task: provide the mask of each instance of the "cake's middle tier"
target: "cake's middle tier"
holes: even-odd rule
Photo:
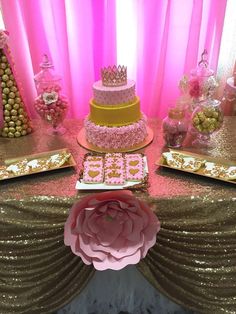
[[[97,105],[92,99],[90,102],[90,111],[89,120],[90,120],[96,124],[102,126],[107,126],[111,127],[118,126],[123,126],[131,124],[138,121],[141,117],[140,106],[140,102],[139,97],[135,97],[134,101],[130,104],[122,104],[114,106],[105,106]]]

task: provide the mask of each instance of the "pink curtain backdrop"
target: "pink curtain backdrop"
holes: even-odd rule
[[[118,0],[15,0],[1,0],[2,12],[5,25],[10,34],[10,45],[15,62],[19,78],[23,85],[25,101],[32,116],[36,116],[33,106],[33,101],[36,94],[33,77],[39,70],[39,66],[43,54],[47,53],[53,62],[57,73],[63,77],[63,90],[70,102],[69,117],[84,117],[89,111],[88,103],[92,95],[92,85],[94,81],[100,79],[100,68],[117,62],[117,49],[125,49],[129,53],[126,45],[117,46],[116,35],[116,22],[118,18],[122,23],[122,14],[116,15],[116,6],[120,4]],[[178,82],[184,73],[187,73],[196,66],[203,48],[208,48],[210,65],[216,71],[226,4],[227,0],[147,0],[130,0],[133,6],[136,18],[128,23],[134,23],[137,30],[137,45],[134,56],[136,71],[136,77],[129,77],[137,82],[137,94],[141,97],[142,110],[150,117],[165,116],[168,106],[175,103],[179,94],[178,87]]]

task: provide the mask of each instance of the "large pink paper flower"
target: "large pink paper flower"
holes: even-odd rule
[[[64,236],[64,241],[65,245],[70,246],[74,254],[80,256],[85,264],[93,264],[97,270],[111,269],[118,270],[123,268],[129,264],[135,264],[145,257],[149,248],[151,248],[156,242],[156,235],[160,228],[160,222],[147,204],[133,196],[132,192],[128,191],[114,191],[101,193],[91,195],[82,199],[73,206],[65,225]]]

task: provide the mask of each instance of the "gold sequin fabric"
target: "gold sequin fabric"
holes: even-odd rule
[[[4,159],[67,147],[72,153],[77,163],[77,168],[64,169],[0,182],[0,254],[0,287],[1,291],[0,314],[36,314],[51,313],[66,304],[82,291],[94,272],[92,267],[84,265],[79,257],[73,255],[70,248],[64,246],[63,237],[63,227],[72,204],[86,194],[75,191],[75,183],[81,169],[84,155],[87,152],[76,143],[76,136],[82,125],[81,121],[69,120],[64,122],[68,132],[61,137],[49,136],[39,121],[34,121],[34,133],[18,139],[10,139],[0,138],[0,164]],[[157,237],[157,243],[137,266],[146,278],[161,292],[177,303],[201,313],[235,313],[236,305],[236,194],[235,185],[180,172],[176,170],[159,168],[154,164],[164,150],[160,121],[151,120],[150,125],[155,135],[153,143],[139,152],[147,154],[149,170],[149,192],[136,191],[135,195],[151,204],[161,222],[161,229]],[[236,161],[236,117],[225,118],[223,128],[213,136],[211,149],[192,148],[187,139],[184,149],[217,157],[223,157]]]
[[[161,222],[161,231],[158,233],[156,245],[151,249],[145,259],[138,264],[138,268],[148,280],[152,284],[161,292],[177,303],[187,307],[200,313],[235,313],[236,307],[236,279],[236,217],[235,213],[236,205],[236,198],[214,200],[206,198],[203,199],[190,197],[174,199],[153,200],[153,204],[158,217]]]
[[[50,197],[31,197],[33,198],[18,200],[8,200],[0,202],[1,219],[0,223],[1,233],[0,232],[1,262],[0,274],[1,280],[1,291],[0,314],[21,313],[33,314],[36,313],[50,313],[60,307],[67,303],[81,291],[93,274],[93,268],[85,265],[80,258],[74,255],[68,247],[64,246],[63,237],[63,232],[64,224],[68,214],[68,210],[73,203],[67,199],[61,199]]]

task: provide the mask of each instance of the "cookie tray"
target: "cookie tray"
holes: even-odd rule
[[[144,166],[145,176],[143,181],[125,181],[127,182],[123,185],[108,185],[104,183],[91,184],[85,183],[80,179],[76,181],[76,189],[79,190],[111,190],[130,189],[139,189],[146,188],[147,183],[146,183],[148,175],[148,169],[147,158],[145,155],[143,158],[144,162]]]
[[[5,168],[5,167],[10,165],[21,161],[27,159],[25,160],[29,161],[34,159],[49,158],[53,155],[57,154],[66,153],[70,154],[70,156],[66,162],[62,165],[60,166],[56,166],[49,169],[36,171],[37,170],[30,172],[16,175],[16,174],[11,173],[10,172],[8,177],[0,178],[0,181],[19,177],[24,176],[51,171],[54,170],[66,168],[71,167],[75,167],[76,163],[72,155],[68,149],[66,148],[62,148],[64,149],[61,149],[50,151],[33,154],[21,156],[19,157],[11,158],[4,160],[4,164],[0,166],[0,171]]]
[[[180,154],[187,157],[192,157],[207,161],[208,162],[213,162],[223,166],[236,166],[236,161],[232,161],[214,157],[209,156],[201,154],[194,153],[182,150],[170,149],[169,148],[169,152],[174,153]],[[166,160],[162,155],[159,160],[155,162],[156,165],[171,169],[177,170],[180,171],[187,173],[192,173],[192,174],[214,179],[220,181],[228,182],[229,183],[236,184],[236,180],[229,180],[221,178],[208,175],[207,175],[203,172],[203,168],[201,168],[197,171],[193,171],[189,170],[181,169],[169,166],[166,162]]]

